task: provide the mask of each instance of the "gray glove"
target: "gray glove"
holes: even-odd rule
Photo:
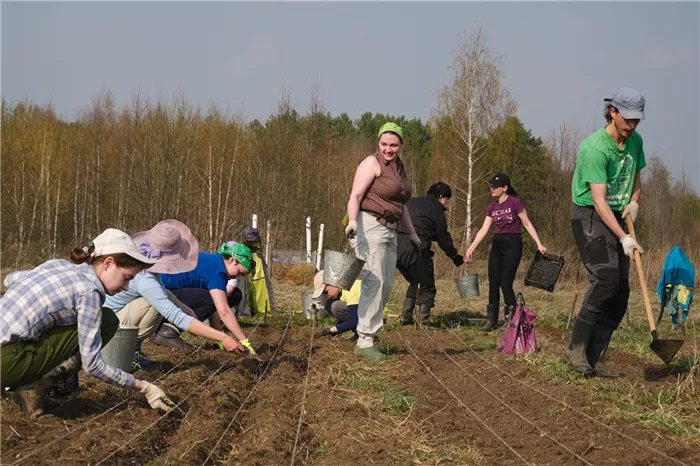
[[[173,403],[168,398],[166,394],[158,387],[148,382],[143,381],[146,387],[140,391],[145,394],[147,400],[152,409],[159,410],[166,412],[171,411]]]
[[[634,238],[633,239],[629,234],[620,239],[621,244],[622,242],[623,249],[625,254],[631,258],[634,258],[634,250],[637,249],[641,255],[644,251]]]
[[[415,250],[420,253],[422,249],[422,244],[420,239],[417,234],[411,234],[413,235],[408,235],[408,237],[412,244]]]

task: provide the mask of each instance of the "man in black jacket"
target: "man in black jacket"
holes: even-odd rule
[[[464,263],[463,257],[457,252],[450,234],[447,230],[447,224],[444,212],[448,201],[451,197],[451,190],[449,186],[441,181],[432,185],[424,197],[411,198],[406,205],[417,234],[422,242],[422,251],[418,254],[405,233],[399,228],[397,255],[397,267],[409,284],[406,294],[401,320],[401,325],[408,325],[413,323],[413,311],[417,301],[419,308],[418,323],[423,326],[428,324],[431,309],[434,305],[434,300],[436,293],[433,258],[434,253],[431,249],[432,241],[437,241],[438,245],[453,262],[458,267]]]

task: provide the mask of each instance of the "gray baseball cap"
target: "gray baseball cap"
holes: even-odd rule
[[[606,102],[610,102],[619,112],[625,119],[635,119],[644,120],[644,114],[645,100],[641,93],[634,89],[622,87],[618,89],[613,95],[613,97],[604,99]]]

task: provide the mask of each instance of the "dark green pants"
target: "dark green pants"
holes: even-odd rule
[[[78,334],[77,325],[55,327],[42,334],[38,341],[21,341],[3,345],[0,349],[0,380],[3,387],[16,387],[25,385],[37,380],[52,369],[78,352]],[[102,308],[101,336],[103,347],[112,339],[119,327],[119,320],[113,311],[107,308]]]

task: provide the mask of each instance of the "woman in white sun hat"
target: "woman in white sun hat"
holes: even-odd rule
[[[194,317],[193,311],[164,287],[159,273],[172,274],[188,272],[196,268],[199,249],[197,240],[186,225],[176,220],[171,219],[161,221],[150,230],[131,235],[140,252],[145,256],[156,261],[148,270],[142,270],[129,284],[128,289],[107,298],[104,305],[115,312],[121,325],[139,326],[138,343],[131,369],[148,369],[161,366],[145,356],[141,350],[142,341],[158,330],[165,320],[182,330],[207,338],[221,342],[227,350],[242,349],[233,338],[204,324]]]
[[[73,250],[71,254],[72,263],[62,259],[51,259],[31,270],[10,273],[4,280],[8,290],[0,299],[0,329],[1,377],[3,386],[9,387],[25,413],[34,418],[44,414],[43,397],[52,380],[78,370],[82,366],[88,374],[111,384],[137,389],[144,393],[151,408],[167,411],[171,409],[166,394],[156,386],[109,365],[101,358],[100,349],[115,335],[120,323],[112,311],[102,307],[106,296],[128,289],[128,284],[140,271],[153,265],[156,261],[141,254],[128,234],[116,229],[107,229],[85,248]]]

